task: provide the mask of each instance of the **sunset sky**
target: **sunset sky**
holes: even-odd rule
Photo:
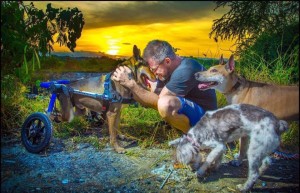
[[[142,51],[148,42],[154,39],[159,39],[168,41],[172,46],[181,49],[176,52],[183,56],[207,57],[214,58],[219,58],[222,53],[226,58],[231,54],[230,49],[234,51],[233,42],[225,41],[216,43],[214,40],[209,38],[209,33],[213,24],[213,20],[221,18],[223,14],[227,12],[228,8],[220,8],[214,11],[216,4],[210,1],[139,1],[120,1],[118,2],[108,1],[45,1],[41,2],[33,1],[36,8],[45,10],[48,3],[51,3],[53,8],[72,8],[77,7],[83,14],[85,22],[81,38],[77,40],[77,46],[74,51],[85,51],[104,52],[112,55],[131,56],[133,45],[137,45]],[[55,51],[70,51],[65,47],[61,47],[57,44],[54,45]],[[28,5],[31,2],[23,2]]]

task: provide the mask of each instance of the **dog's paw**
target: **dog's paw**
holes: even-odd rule
[[[195,163],[190,165],[192,172],[195,172],[199,169],[200,165],[199,163]]]
[[[122,147],[117,144],[114,144],[113,146],[115,151],[120,154],[122,154],[126,153],[126,150]]]
[[[237,160],[233,160],[229,162],[230,165],[235,167],[239,167],[242,163],[242,162]]]

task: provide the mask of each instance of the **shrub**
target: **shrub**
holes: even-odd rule
[[[20,127],[21,124],[24,117],[28,111],[27,110],[22,104],[24,104],[24,93],[26,92],[26,88],[15,76],[11,75],[6,75],[3,77],[1,77],[1,128],[2,134],[8,134],[12,128]]]
[[[28,91],[25,85],[22,84],[19,79],[12,75],[6,75],[1,78],[1,128],[2,134],[7,134],[5,135],[11,134],[15,135],[14,130],[21,127],[24,121],[31,113],[36,112],[43,112],[47,102],[44,97],[38,97],[34,100],[26,98],[25,96]]]

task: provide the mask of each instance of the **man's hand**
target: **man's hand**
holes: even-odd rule
[[[119,66],[114,72],[112,76],[112,78],[113,80],[118,82],[122,85],[128,88],[132,88],[136,83],[134,79],[133,78],[133,74],[131,70],[128,67],[124,66]]]

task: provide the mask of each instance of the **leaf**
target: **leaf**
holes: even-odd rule
[[[34,53],[36,57],[37,61],[37,62],[39,69],[41,68],[40,63],[39,57],[35,49],[34,48]]]
[[[35,57],[33,52],[32,61],[32,70],[34,73],[35,67]]]
[[[25,71],[27,75],[28,73],[28,67],[27,63],[26,54],[27,45],[25,45],[24,50],[24,59],[23,64],[25,67]]]
[[[36,87],[38,87],[39,89],[41,81],[40,80],[36,80],[36,84],[35,82]]]

